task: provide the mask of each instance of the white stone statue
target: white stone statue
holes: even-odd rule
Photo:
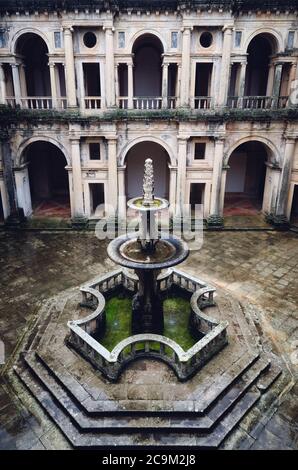
[[[144,170],[143,187],[143,204],[145,205],[149,205],[153,204],[154,200],[154,181],[153,168],[153,164],[152,159],[149,158],[145,160]]]

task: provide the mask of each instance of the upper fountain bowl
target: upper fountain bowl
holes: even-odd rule
[[[155,198],[150,203],[146,203],[143,197],[135,197],[137,198],[130,199],[127,203],[128,207],[134,210],[142,212],[155,211],[163,210],[164,209],[168,208],[169,204],[169,202],[165,199],[157,197],[153,197]]]

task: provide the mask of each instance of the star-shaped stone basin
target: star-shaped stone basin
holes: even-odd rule
[[[184,381],[192,376],[217,353],[227,344],[227,322],[219,322],[203,313],[203,309],[214,305],[214,289],[202,281],[175,268],[171,268],[161,273],[157,278],[158,288],[163,299],[165,315],[165,326],[163,335],[149,333],[129,335],[130,327],[130,319],[131,299],[138,289],[138,277],[123,267],[104,276],[101,276],[80,288],[83,298],[81,305],[92,309],[92,313],[84,318],[67,322],[70,332],[67,338],[68,345],[76,350],[99,370],[111,381],[116,381],[125,367],[130,363],[139,358],[158,359],[166,363],[173,369],[179,380]]]

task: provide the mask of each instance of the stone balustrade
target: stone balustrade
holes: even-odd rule
[[[158,359],[168,364],[174,371],[180,380],[186,380],[200,368],[215,354],[224,347],[227,342],[226,330],[228,326],[227,322],[219,322],[203,313],[202,309],[213,306],[215,289],[208,286],[202,281],[175,268],[171,268],[161,273],[158,277],[157,283],[161,294],[174,287],[181,289],[191,296],[190,300],[191,310],[190,324],[195,334],[199,336],[205,335],[193,346],[185,352],[175,341],[164,336],[153,334],[140,334],[131,336],[118,343],[111,352],[93,338],[96,333],[104,332],[105,324],[105,299],[104,294],[108,295],[116,289],[121,287],[132,294],[138,290],[138,278],[134,273],[122,267],[105,275],[96,277],[90,284],[81,287],[82,299],[81,305],[95,310],[83,319],[67,322],[70,332],[68,343],[78,351],[107,377],[111,380],[116,380],[125,366],[137,358],[142,357]]]

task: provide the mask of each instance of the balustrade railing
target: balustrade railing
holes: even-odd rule
[[[22,109],[50,110],[51,109],[67,109],[67,97],[61,97],[55,99],[55,100],[51,97],[42,97],[36,96],[32,97],[22,97],[18,98],[14,97],[6,97],[6,101],[9,107],[16,108],[18,105]]]
[[[133,103],[134,109],[143,110],[152,110],[161,109],[162,107],[162,97],[134,97],[133,99]]]
[[[235,109],[275,109],[286,108],[288,104],[288,96],[247,96],[239,97],[228,97],[228,107]]]
[[[84,101],[86,111],[87,110],[96,109],[94,110],[101,109],[101,97],[97,96],[85,96]]]
[[[193,101],[192,106],[193,108],[198,109],[202,109],[204,110],[212,108],[212,97],[208,96],[196,96],[191,100]]]

